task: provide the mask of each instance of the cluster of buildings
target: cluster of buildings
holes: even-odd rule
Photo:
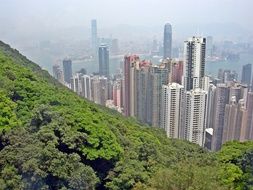
[[[209,78],[205,76],[205,38],[194,37],[185,42],[185,58],[183,61],[167,58],[163,59],[162,63],[158,65],[153,65],[147,61],[140,61],[139,57],[134,55],[125,57],[124,66],[124,112],[125,115],[135,117],[140,121],[155,127],[159,127],[164,129],[168,137],[175,138],[186,139],[199,145],[204,147],[205,137],[206,121],[207,97],[209,85]],[[171,54],[165,51],[171,51],[171,45],[163,51],[169,55]],[[166,24],[165,29],[169,28],[171,30]],[[165,30],[165,35],[168,33]]]
[[[207,46],[207,42],[206,38],[193,36],[184,42],[184,56],[183,60],[175,59],[171,59],[172,43],[172,28],[170,24],[166,24],[164,30],[164,56],[162,61],[158,64],[153,64],[149,61],[140,59],[138,55],[126,55],[124,58],[124,66],[123,71],[113,76],[109,74],[109,51],[107,46],[103,44],[98,48],[98,53],[99,73],[90,75],[85,72],[78,72],[72,76],[72,65],[71,60],[67,59],[63,61],[63,73],[58,66],[54,66],[54,76],[60,81],[68,86],[79,95],[89,100],[116,110],[128,117],[134,117],[143,123],[164,129],[168,137],[173,138],[184,139],[214,151],[219,150],[224,143],[228,141],[235,140],[244,141],[249,140],[253,140],[253,109],[252,68],[251,64],[244,65],[242,73],[242,80],[238,83],[238,75],[236,72],[227,70],[219,70],[218,78],[213,78],[205,75],[205,65]],[[92,44],[95,40],[92,37]]]
[[[111,77],[109,74],[109,51],[106,45],[102,44],[99,48],[98,52],[99,64],[99,72],[94,74],[88,75],[85,69],[80,69],[82,70],[73,74],[72,67],[72,61],[69,59],[64,59],[62,64],[63,72],[61,69],[60,65],[53,65],[53,75],[57,80],[63,84],[68,87],[79,95],[89,100],[101,105],[117,110],[118,112],[122,112],[123,106],[122,98],[123,86],[123,81],[122,74],[120,73]]]

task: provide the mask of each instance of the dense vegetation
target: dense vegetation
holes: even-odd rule
[[[195,189],[203,190],[214,189],[253,189],[253,142],[242,143],[236,142],[227,143],[219,153],[210,153],[196,145],[183,141],[168,139],[162,131],[143,126],[133,119],[128,119],[115,112],[82,99],[64,87],[52,78],[49,74],[4,43],[0,42],[0,189],[6,190],[13,189],[102,189],[133,189],[137,190],[144,189],[178,190]]]

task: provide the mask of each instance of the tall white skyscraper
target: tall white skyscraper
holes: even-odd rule
[[[91,98],[91,77],[88,75],[83,75],[81,78],[81,95],[89,100],[93,100]]]
[[[199,88],[196,88],[196,89],[189,91],[186,92],[185,102],[185,106],[186,106],[184,110],[185,111],[183,121],[184,119],[184,138],[189,141],[201,145],[199,146],[203,146],[204,144],[206,124],[205,117],[206,119],[205,113],[206,115],[206,106],[207,92]]]
[[[203,78],[205,74],[205,59],[206,43],[206,39],[201,37],[193,37],[188,39],[188,40],[184,42],[184,59],[183,78],[183,82],[184,86],[187,91],[191,90],[195,88],[202,88],[203,82]]]
[[[162,86],[162,99],[161,114],[161,118],[160,127],[164,129],[165,130],[168,137],[173,138],[180,138],[180,133],[182,133],[182,120],[181,122],[183,107],[182,109],[183,102],[184,90],[183,86],[176,83],[172,83],[172,84]]]
[[[80,77],[81,77],[79,73],[77,73],[71,77],[70,84],[71,89],[79,95],[81,95],[81,87],[80,83],[81,85],[80,81]]]

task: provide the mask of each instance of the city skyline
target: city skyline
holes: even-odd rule
[[[234,190],[251,189],[253,184],[253,43],[252,0],[137,0],[35,0],[0,0],[0,170],[0,190],[50,189],[129,190],[190,190]]]
[[[159,127],[165,130],[168,137],[173,138],[184,139],[199,145],[207,147],[215,151],[219,150],[224,143],[231,140],[236,140],[243,141],[251,139],[252,123],[252,108],[247,101],[252,102],[250,89],[243,85],[245,81],[250,82],[251,76],[251,64],[243,65],[243,77],[241,79],[242,85],[238,80],[236,71],[224,70],[220,69],[218,75],[218,79],[206,75],[205,71],[206,57],[206,53],[213,54],[212,47],[208,46],[208,52],[206,52],[207,45],[206,38],[193,36],[184,41],[184,55],[182,60],[173,58],[166,58],[159,62],[153,63],[149,60],[141,60],[139,56],[135,55],[125,55],[123,72],[109,77],[108,70],[103,69],[106,63],[109,64],[109,51],[107,46],[103,43],[98,47],[99,72],[92,75],[88,75],[78,72],[72,76],[70,86],[66,84],[68,86],[79,95],[88,99],[96,103],[110,108],[116,110],[126,116],[134,117],[139,121],[154,127]],[[58,65],[53,67],[55,78],[59,78],[60,70]],[[168,42],[165,34],[164,45]],[[91,34],[91,46],[94,42]],[[167,51],[169,46],[166,46],[163,52]]]
[[[251,126],[249,126],[248,108],[246,107],[248,88],[240,87],[239,81],[251,87],[251,64],[242,66],[242,76],[240,80],[236,71],[219,69],[217,80],[213,74],[208,76],[206,71],[207,57],[212,63],[217,59],[221,59],[234,61],[240,59],[239,53],[233,53],[233,49],[237,44],[232,41],[226,41],[218,48],[213,39],[217,36],[206,36],[197,32],[192,37],[188,37],[181,42],[183,46],[173,43],[173,36],[178,34],[174,30],[174,24],[168,19],[163,26],[163,37],[158,39],[154,35],[152,44],[148,44],[146,50],[142,50],[144,59],[137,55],[135,50],[127,51],[127,43],[123,49],[119,44],[119,39],[112,36],[108,37],[103,34],[100,30],[103,26],[103,20],[99,21],[97,26],[97,17],[90,19],[90,30],[88,40],[86,57],[81,59],[87,59],[94,63],[93,67],[97,70],[92,74],[85,69],[85,73],[77,71],[73,72],[72,66],[72,58],[75,61],[79,59],[74,56],[63,60],[63,73],[58,65],[53,65],[53,74],[55,78],[79,95],[96,103],[118,111],[126,116],[134,117],[139,121],[154,127],[159,127],[164,129],[168,137],[173,138],[185,139],[201,146],[205,146],[205,134],[207,127],[213,128],[211,150],[219,150],[222,144],[229,140],[235,139],[240,140],[247,139],[245,130],[251,130]],[[121,63],[117,68],[119,73],[109,71],[112,56],[118,57]],[[42,48],[46,48],[50,45],[50,41],[45,41],[40,44]],[[223,84],[227,92],[219,94]],[[133,39],[132,43],[133,47],[139,42]],[[146,46],[145,43],[136,45],[141,48]],[[242,122],[242,118],[247,118],[248,122]],[[220,119],[216,122],[217,113]],[[232,123],[234,117],[238,119]],[[238,130],[234,128],[238,123]],[[113,52],[111,58],[109,53]],[[150,41],[153,38],[149,35]],[[241,48],[247,48],[247,45]],[[210,85],[214,85],[215,89]],[[221,46],[223,50],[219,49]]]

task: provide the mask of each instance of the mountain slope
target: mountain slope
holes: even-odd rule
[[[0,42],[0,154],[0,189],[133,189],[215,189],[224,189],[233,185],[234,181],[224,183],[219,174],[220,163],[216,155],[208,152],[196,145],[184,141],[167,139],[163,131],[143,126],[133,119],[128,119],[113,111],[94,104],[79,97],[52,78],[48,73],[2,42]],[[206,180],[200,180],[204,176]]]

